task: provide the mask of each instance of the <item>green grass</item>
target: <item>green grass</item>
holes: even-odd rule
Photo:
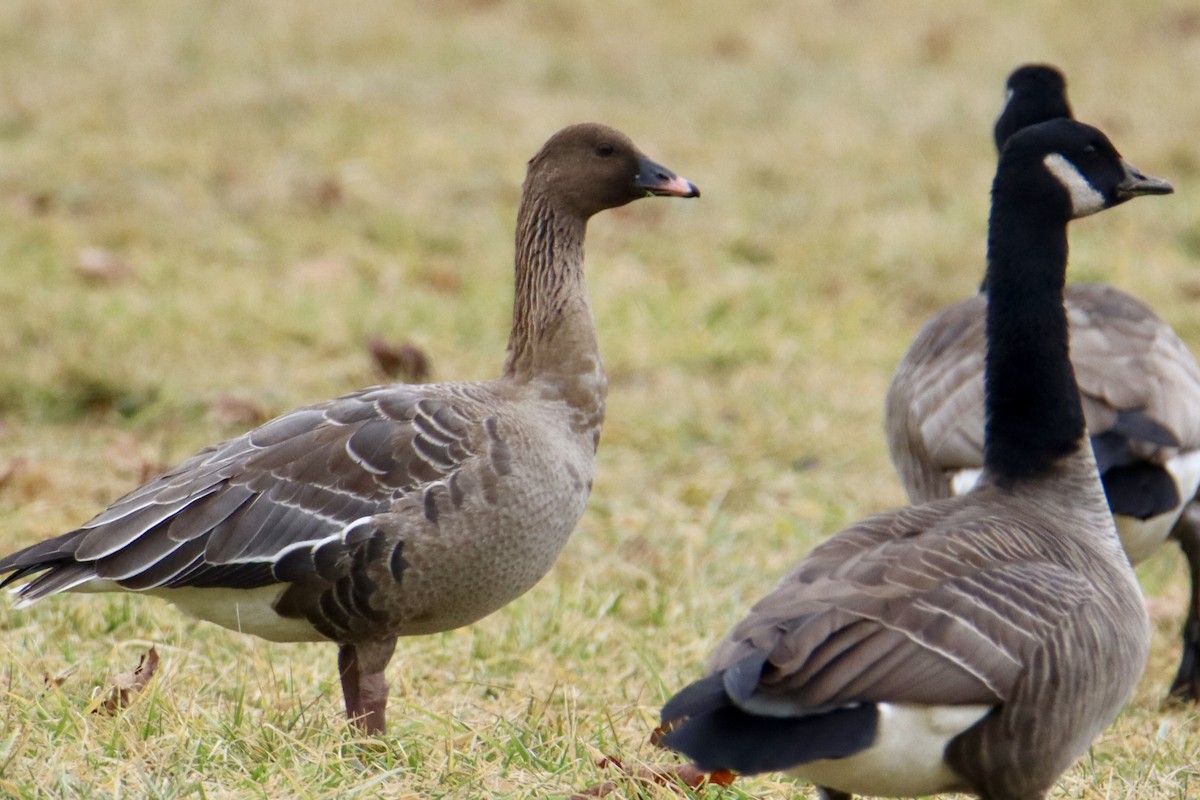
[[[992,154],[990,130],[1008,70],[1025,60],[1053,60],[1067,71],[1078,116],[1103,126],[1134,164],[1177,182],[1176,197],[1144,200],[1073,226],[1073,275],[1132,289],[1200,347],[1197,205],[1200,111],[1180,77],[1200,73],[1200,15],[1185,0],[970,3],[634,1],[582,4],[480,0],[314,2],[11,0],[0,5],[0,522],[6,551],[75,526],[152,472],[252,423],[223,409],[233,400],[270,414],[378,381],[363,344],[370,334],[413,341],[430,354],[436,379],[490,377],[500,368],[510,310],[512,225],[525,160],[560,126],[590,118],[623,128],[651,155],[702,186],[701,201],[645,201],[595,219],[589,238],[589,278],[612,388],[591,507],[555,570],[520,602],[468,629],[402,642],[393,665],[389,736],[364,742],[343,724],[332,646],[270,645],[184,618],[157,600],[100,595],[57,598],[24,611],[0,610],[0,795],[19,797],[556,797],[611,777],[595,759],[670,763],[645,741],[664,697],[698,675],[714,642],[812,544],[864,514],[903,502],[881,437],[881,403],[892,369],[924,318],[973,290],[981,273]],[[1165,552],[1142,570],[1157,620],[1151,664],[1129,708],[1055,789],[1054,798],[1184,798],[1200,792],[1200,716],[1159,706],[1175,667],[1187,583],[1176,554]],[[152,642],[164,659],[148,691],[115,718],[89,712]],[[107,283],[84,280],[74,266],[83,247],[105,247],[129,265],[130,275]],[[740,782],[720,797],[783,798],[808,791],[769,776]]]

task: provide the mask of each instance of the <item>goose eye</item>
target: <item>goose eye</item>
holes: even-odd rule
[[[596,154],[601,157],[609,157],[615,152],[615,148],[610,143],[602,143],[597,145],[595,149]]]
[[[1095,145],[1088,144],[1083,150],[1082,153],[1085,158],[1092,160],[1099,156],[1099,152]]]

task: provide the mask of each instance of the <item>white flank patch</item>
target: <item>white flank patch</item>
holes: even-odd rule
[[[253,589],[203,588],[177,588],[148,590],[144,593],[165,599],[190,615],[241,633],[253,634],[267,640],[277,642],[328,641],[305,620],[281,617],[273,609],[274,602],[286,587],[277,584]]]
[[[868,749],[844,759],[814,761],[791,770],[789,774],[807,781],[857,795],[879,795],[895,797],[911,797],[962,789],[961,779],[945,764],[944,753],[949,741],[972,726],[991,710],[994,706],[976,705],[954,706],[928,706],[880,703],[879,727],[875,743]]]
[[[963,495],[973,490],[982,474],[983,470],[971,468],[959,470],[951,474],[950,480],[952,492],[957,496]]]
[[[1184,506],[1195,494],[1200,481],[1200,452],[1193,451],[1181,454],[1167,461],[1164,467],[1173,479],[1182,502],[1172,510],[1145,520],[1124,516],[1115,516],[1116,527],[1124,548],[1133,564],[1141,563],[1160,547],[1167,539]]]
[[[1184,504],[1193,497],[1200,486],[1200,451],[1183,452],[1166,462],[1165,467],[1175,480],[1180,496],[1184,500]]]
[[[128,593],[136,595],[149,595],[167,600],[189,615],[211,622],[241,633],[252,634],[274,642],[328,641],[305,620],[281,617],[273,610],[273,603],[287,586],[277,584],[253,589],[207,588],[160,588]],[[107,592],[126,591],[113,581],[93,578],[60,591],[83,592]],[[18,599],[13,608],[24,608],[36,601]],[[18,593],[22,587],[16,587],[9,592]]]
[[[1072,201],[1073,218],[1084,217],[1104,209],[1107,205],[1104,196],[1094,188],[1073,163],[1060,154],[1053,153],[1046,156],[1043,162],[1049,172],[1066,188]]]

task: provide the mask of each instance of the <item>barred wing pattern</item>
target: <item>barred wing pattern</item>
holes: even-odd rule
[[[1095,599],[1097,587],[1041,556],[1014,527],[1013,519],[956,518],[944,502],[877,515],[860,522],[815,549],[734,628],[712,658],[711,671],[723,670],[758,652],[766,655],[763,671],[754,690],[757,698],[745,706],[810,714],[861,702],[913,703],[923,705],[1002,704],[1010,694],[1033,650],[1070,623],[1073,611]]]
[[[1177,509],[1192,498],[1200,472],[1182,479],[1183,494],[1147,477],[1147,469],[1167,466],[1171,471],[1179,455],[1200,451],[1200,367],[1189,350],[1169,326],[1140,301],[1107,285],[1073,284],[1066,288],[1066,304],[1071,332],[1071,356],[1081,394],[1088,429],[1114,513],[1143,519]],[[984,422],[983,370],[986,298],[978,295],[948,307],[925,324],[898,367],[887,397],[887,431],[890,454],[911,501],[918,502],[952,496],[952,473],[982,467]]]
[[[385,543],[368,521],[406,499],[435,515],[438,492],[455,493],[457,472],[478,454],[478,430],[495,424],[476,425],[460,410],[472,404],[453,393],[464,384],[436,384],[416,387],[392,386],[370,388],[288,413],[242,436],[210,447],[127,495],[80,528],[0,561],[0,571],[14,570],[5,583],[30,573],[43,572],[17,591],[24,603],[95,580],[113,582],[131,591],[182,587],[246,589],[302,580],[308,575],[337,576],[358,561],[383,559],[398,578],[403,566],[403,539],[385,542],[392,552],[379,552]]]

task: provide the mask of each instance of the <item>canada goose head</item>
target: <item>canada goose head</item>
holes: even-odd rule
[[[993,194],[1011,191],[1013,196],[1040,205],[1053,204],[1065,214],[1065,219],[1077,219],[1120,204],[1139,195],[1170,194],[1174,189],[1167,181],[1146,176],[1123,158],[1105,135],[1094,127],[1067,119],[1056,119],[1021,129],[1010,137],[1002,151]],[[1013,181],[1022,181],[1019,187]]]
[[[1031,125],[1057,118],[1074,118],[1066,94],[1066,81],[1062,72],[1052,65],[1042,64],[1030,64],[1019,67],[1010,74],[1006,82],[1006,103],[994,126],[994,140],[998,152],[1002,151],[1005,143],[1015,132]]]
[[[571,125],[554,134],[529,162],[526,185],[553,201],[559,209],[584,219],[606,209],[615,208],[646,196],[698,197],[700,193],[696,186],[645,156],[628,137],[613,128],[593,123]]]

